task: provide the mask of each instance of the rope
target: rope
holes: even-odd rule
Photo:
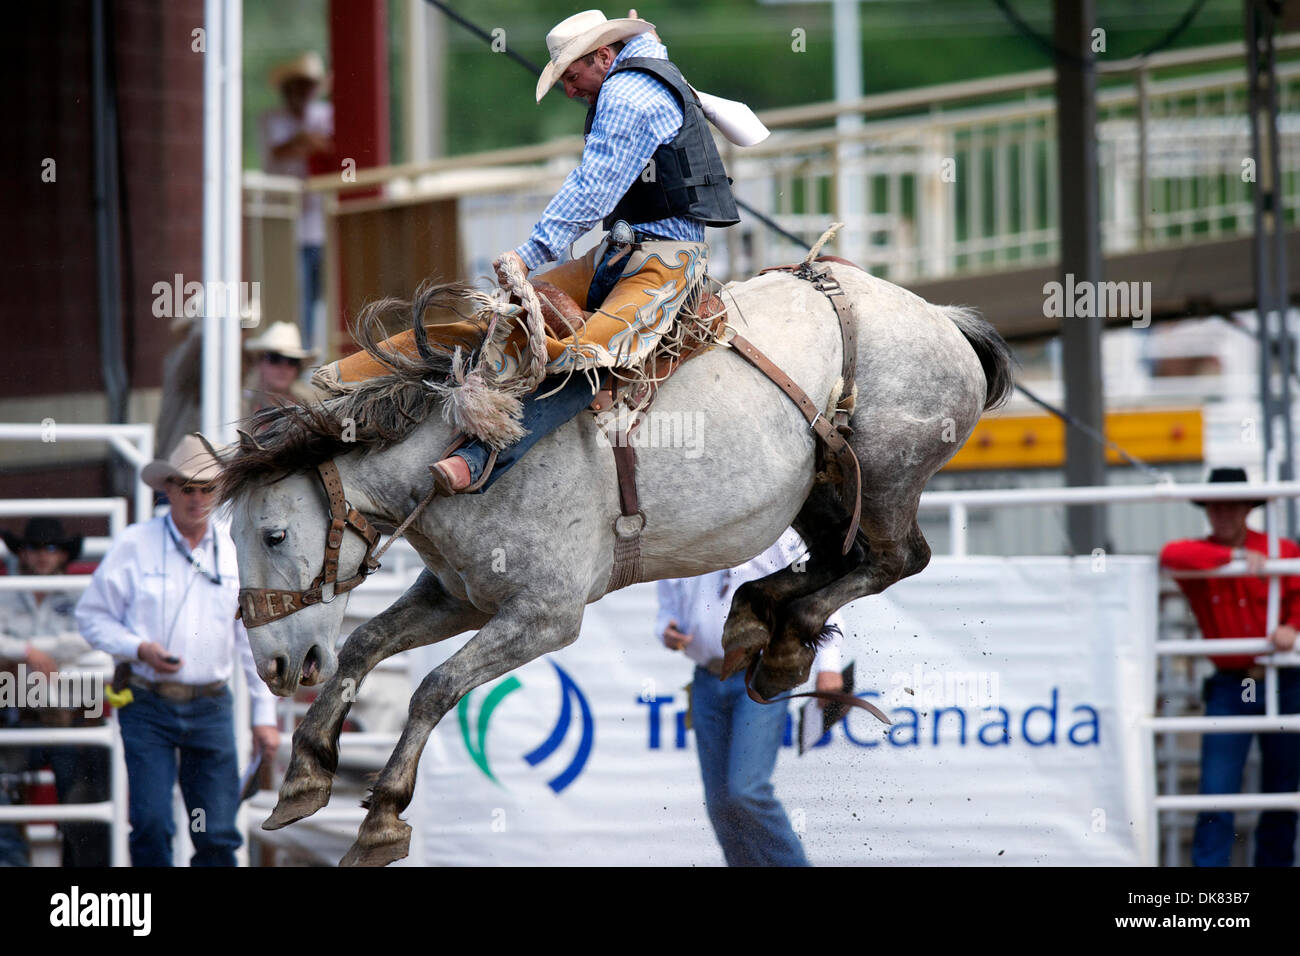
[[[432,500],[437,494],[437,487],[436,482],[433,487],[396,529],[388,541],[383,544],[373,556],[373,560],[377,563],[389,547],[402,535],[412,522]]]
[[[834,222],[830,226],[821,236],[812,247],[808,254],[804,257],[803,264],[810,264],[819,254],[823,246],[832,239],[845,224],[842,222]]]
[[[1008,0],[990,0],[1008,22],[1018,31],[1033,42],[1052,59],[1079,67],[1094,67],[1096,62],[1092,57],[1079,57],[1075,52],[1058,48],[1053,40],[1035,30],[1017,13]],[[1110,54],[1109,58],[1115,60],[1137,59],[1146,57],[1162,50],[1173,44],[1191,24],[1205,4],[1206,0],[1193,0],[1192,4],[1166,34],[1150,45],[1132,54],[1124,55]]]
[[[546,376],[546,326],[542,319],[542,303],[515,256],[504,256],[492,264],[499,270],[503,288],[523,304],[523,310],[515,311],[515,320],[524,326],[525,344],[529,357],[516,374],[497,384],[497,388],[513,394],[524,395],[534,392]]]
[[[1021,384],[1017,383],[1016,387],[1033,403],[1059,418],[1067,425],[1080,431],[1095,441],[1116,452],[1129,463],[1160,483],[1168,483],[1171,479],[1169,475],[1161,472],[1132,455],[1112,440],[1063,410],[1057,408],[1039,397]]]

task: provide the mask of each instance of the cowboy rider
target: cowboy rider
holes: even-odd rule
[[[600,222],[611,232],[585,255],[540,275],[592,314],[578,331],[565,337],[547,334],[547,375],[563,375],[577,368],[637,367],[654,349],[662,335],[671,328],[681,308],[703,282],[707,260],[704,226],[727,226],[739,221],[728,179],[698,100],[654,32],[654,25],[634,16],[608,21],[600,11],[588,10],[565,19],[546,36],[550,58],[536,87],[537,102],[559,81],[569,97],[589,103],[582,163],[569,175],[525,243],[500,255],[494,265],[500,277],[508,259],[524,274],[564,254],[574,241]],[[546,399],[526,398],[523,403],[524,438],[499,452],[496,467],[480,487],[486,488],[543,436],[568,421],[590,403],[591,387],[575,375],[567,387]],[[443,495],[475,490],[490,456],[487,446],[473,439],[433,467],[437,486]],[[364,351],[325,368],[315,381],[337,388],[386,371]],[[388,346],[414,351],[410,330],[388,341]],[[506,346],[507,357],[525,349],[522,334],[513,334]]]

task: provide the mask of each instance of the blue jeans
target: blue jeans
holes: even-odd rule
[[[28,848],[21,832],[15,824],[7,823],[0,823],[0,868],[24,866],[29,865]],[[7,806],[13,803],[6,788],[0,781],[0,806]]]
[[[0,867],[27,866],[29,862],[27,845],[22,833],[16,824],[0,823]],[[12,780],[12,776],[17,774],[23,766],[19,759],[15,759],[17,750],[8,748],[0,752],[0,806],[12,805],[14,796],[10,794],[8,787]],[[15,707],[0,707],[0,731],[18,725],[18,713]]]
[[[173,866],[172,839],[175,833],[172,794],[178,773],[184,802],[190,817],[190,834],[195,850],[192,866],[233,866],[242,839],[235,825],[238,806],[238,773],[233,720],[233,700],[228,689],[222,695],[175,703],[138,687],[131,688],[135,700],[118,711],[129,783],[130,854],[133,866]]]
[[[479,491],[485,491],[533,446],[543,437],[571,420],[590,404],[594,396],[588,379],[583,373],[574,373],[561,391],[540,400],[537,395],[545,395],[564,381],[563,375],[545,378],[534,393],[522,400],[522,424],[526,434],[521,440],[501,450],[491,475]],[[478,440],[471,440],[454,453],[468,464],[472,482],[479,479],[490,455],[490,449]]]
[[[312,323],[315,302],[320,298],[321,276],[321,268],[323,247],[314,245],[301,245],[299,249],[301,328],[302,340],[305,347],[310,349],[314,345]]]
[[[109,776],[109,752],[102,747],[84,746],[47,746],[30,750],[28,764],[33,770],[48,764],[53,770],[59,803],[70,804],[100,802],[110,799]],[[111,865],[109,824],[81,821],[67,821],[59,824],[62,840],[62,866],[67,867],[107,867]]]
[[[1240,792],[1243,770],[1254,734],[1202,734],[1201,794],[1234,794]],[[1300,788],[1300,735],[1289,733],[1258,733],[1261,750],[1261,791],[1266,793],[1293,792]],[[1268,811],[1261,814],[1256,831],[1255,866],[1293,866],[1297,819],[1296,812]],[[1211,812],[1198,814],[1191,859],[1195,866],[1228,866],[1234,837],[1232,812]],[[1242,702],[1242,672],[1217,672],[1205,681],[1206,716],[1257,715],[1264,714],[1264,684],[1260,680],[1255,687],[1256,701]],[[1279,712],[1286,714],[1300,713],[1300,670],[1282,668],[1279,673]]]
[[[696,668],[692,691],[692,716],[708,815],[729,866],[809,866],[801,844],[774,793],[771,779],[788,716],[786,704],[759,705],[747,697],[743,673],[722,681],[701,666]]]

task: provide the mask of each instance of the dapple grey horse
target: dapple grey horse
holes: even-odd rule
[[[833,610],[924,569],[930,553],[916,520],[919,497],[929,478],[962,446],[983,410],[1003,401],[1011,388],[1010,351],[990,325],[964,308],[937,306],[854,267],[831,267],[858,317],[857,396],[851,443],[862,465],[861,529],[849,554],[840,554],[846,515],[830,486],[814,482],[814,435],[792,401],[752,366],[719,345],[683,364],[662,387],[649,414],[674,425],[689,422],[698,441],[664,440],[664,428],[642,427],[661,440],[638,446],[638,487],[647,520],[642,537],[642,580],[696,575],[740,564],[766,548],[792,523],[806,539],[811,557],[799,573],[791,568],[737,590],[724,636],[732,672],[764,652],[753,686],[767,696],[806,680],[817,635]],[[328,803],[342,723],[367,673],[388,656],[476,629],[478,634],[424,679],[411,699],[406,728],[366,802],[369,812],[343,865],[383,865],[407,855],[411,828],[398,818],[413,796],[418,759],[433,727],[468,691],[577,639],[585,607],[607,593],[619,500],[613,455],[593,417],[585,412],[541,441],[486,493],[433,499],[405,532],[426,566],[413,586],[384,612],[357,628],[335,655],[347,594],[248,630],[260,675],[276,694],[292,695],[302,683],[323,685],[293,740],[292,758],[267,829],[282,828]],[[448,373],[448,357],[425,350],[423,359],[393,360],[395,374],[312,408],[292,408],[264,419],[224,457],[222,498],[230,503],[242,588],[306,589],[321,569],[328,522],[327,501],[314,464],[332,458],[352,506],[372,520],[394,527],[413,511],[432,485],[428,468],[452,437],[429,376]],[[729,323],[772,359],[824,409],[838,396],[842,345],[831,303],[807,281],[776,271],[730,286],[722,293]],[[455,305],[458,287],[425,288],[407,308],[418,323],[429,305]],[[366,549],[359,535],[347,533],[340,552],[340,579],[356,570]],[[357,335],[373,354],[379,336],[364,321]]]

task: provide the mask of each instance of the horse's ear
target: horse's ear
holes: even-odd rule
[[[265,449],[250,432],[240,429],[236,429],[237,433],[240,437],[240,444],[249,446],[259,451],[264,451]]]
[[[213,456],[219,464],[224,465],[225,460],[221,452],[213,446],[209,439],[200,432],[195,432],[194,434],[202,444],[207,452]]]

